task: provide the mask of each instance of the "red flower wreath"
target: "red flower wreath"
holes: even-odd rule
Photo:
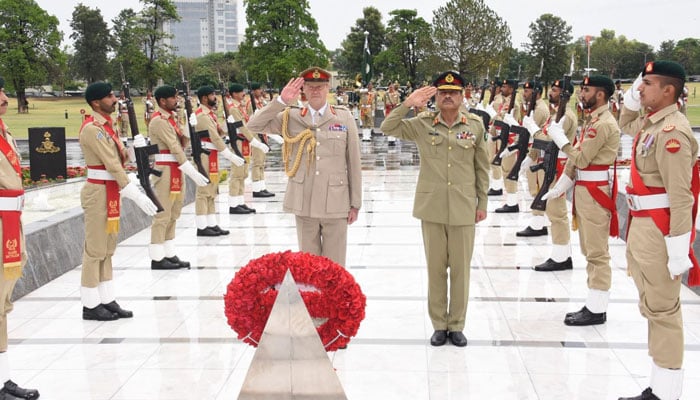
[[[225,296],[225,313],[228,323],[241,340],[256,347],[271,311],[286,270],[290,269],[294,279],[301,288],[301,296],[316,326],[322,343],[327,351],[333,351],[345,346],[358,331],[360,323],[365,317],[366,298],[351,274],[342,267],[325,257],[299,252],[286,251],[278,253],[271,253],[251,261],[238,272],[228,286]]]

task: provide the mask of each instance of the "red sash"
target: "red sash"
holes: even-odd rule
[[[616,166],[614,168],[613,184],[611,190],[610,196],[609,196],[599,188],[609,184],[607,180],[601,181],[576,181],[576,186],[581,186],[585,187],[596,202],[611,213],[609,233],[610,237],[615,237],[619,236],[619,232],[618,217],[616,207],[617,188]],[[582,171],[607,171],[610,166],[606,165],[590,165],[586,168],[580,170]],[[576,217],[575,206],[575,196],[572,205],[572,214]]]
[[[21,238],[21,210],[8,210],[6,211],[0,211],[0,218],[2,222],[3,248],[3,273],[5,279],[18,279],[21,275],[21,263],[22,259]],[[0,150],[10,163],[10,164],[21,179],[21,167],[17,154],[9,142],[5,139],[5,128],[4,123],[0,118],[0,126],[2,129],[2,135],[0,135]],[[12,190],[3,188],[0,192],[0,197],[17,197],[25,194],[23,189]]]
[[[689,244],[689,251],[688,255],[693,265],[689,272],[688,281],[688,286],[700,286],[700,265],[694,253],[693,245],[696,235],[695,225],[698,208],[698,195],[700,192],[700,172],[697,161],[692,167],[691,186],[691,192],[693,196],[691,236]],[[630,179],[632,187],[628,186],[626,190],[628,194],[645,195],[666,193],[665,187],[649,187],[645,185],[636,167],[636,148],[641,132],[639,132],[634,139],[632,149],[632,160],[630,168]],[[655,209],[634,211],[630,210],[629,212],[627,229],[628,233],[632,217],[650,217],[665,237],[670,234],[670,208],[663,208],[661,209]]]
[[[155,165],[162,165],[170,167],[170,199],[173,200],[181,194],[182,188],[182,171],[178,168],[179,164],[175,161],[157,161]],[[170,150],[160,150],[159,153],[162,154],[171,154]]]

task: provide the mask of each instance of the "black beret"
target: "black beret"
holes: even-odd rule
[[[258,82],[251,82],[250,86],[251,88],[251,90],[256,90],[261,88],[261,84]]]
[[[523,88],[526,89],[533,89],[533,86],[535,90],[541,93],[543,89],[542,84],[538,82],[536,83],[533,81],[528,81],[524,83]]]
[[[557,87],[563,90],[565,90],[572,94],[574,93],[574,88],[570,81],[566,89],[563,87],[564,83],[562,80],[557,80],[550,86],[555,87]]]
[[[243,85],[236,83],[234,83],[229,86],[229,93],[239,93],[244,91],[245,89]]]
[[[3,89],[5,85],[5,81],[3,77],[0,77],[0,89]]]
[[[99,100],[110,95],[112,92],[112,88],[111,84],[104,82],[96,82],[89,85],[85,91],[85,97],[88,104],[94,100]]]
[[[215,92],[215,90],[213,87],[209,86],[201,86],[197,91],[196,93],[198,97],[207,96],[210,94]]]
[[[515,89],[517,89],[518,85],[518,81],[514,79],[505,79],[502,81],[502,85],[508,85]]]
[[[465,85],[465,81],[463,77],[456,71],[447,71],[440,74],[433,82],[433,86],[440,90],[462,90]]]
[[[177,94],[177,89],[171,86],[167,85],[165,85],[158,87],[154,92],[154,97],[158,100],[162,98],[166,98],[175,97]]]
[[[647,63],[642,73],[642,77],[648,74],[660,75],[667,76],[680,79],[685,81],[686,76],[684,68],[679,64],[675,62],[671,61],[660,60],[658,61],[651,61]]]
[[[585,77],[582,82],[582,86],[590,86],[603,88],[608,96],[611,96],[614,92],[615,89],[613,81],[609,77],[602,75],[594,75],[589,77]]]

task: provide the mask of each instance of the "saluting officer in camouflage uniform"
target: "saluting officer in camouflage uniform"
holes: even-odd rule
[[[244,164],[245,160],[235,155],[226,145],[220,135],[225,133],[219,123],[217,115],[213,108],[217,106],[217,99],[214,88],[210,86],[203,86],[196,90],[200,105],[196,112],[196,132],[207,131],[209,136],[201,138],[202,142],[202,148],[208,150],[209,154],[202,152],[201,157],[201,162],[208,170],[210,181],[206,186],[197,187],[195,203],[195,221],[197,228],[197,236],[213,236],[228,235],[229,231],[219,227],[217,223],[215,202],[219,186],[219,167],[218,158],[219,154],[234,164],[240,166]]]
[[[489,162],[487,152],[487,135],[481,118],[469,113],[459,112],[465,80],[456,71],[448,71],[439,75],[431,86],[426,86],[416,90],[388,116],[381,126],[383,133],[416,142],[421,159],[421,164],[414,203],[413,216],[421,220],[422,231],[428,271],[428,300],[429,314],[435,331],[430,340],[431,345],[438,346],[445,344],[448,338],[456,346],[467,346],[467,340],[462,332],[465,324],[468,299],[470,266],[475,236],[475,224],[486,218]],[[413,118],[404,119],[410,108],[423,106],[435,94],[439,112],[424,112]],[[449,272],[449,297],[448,292],[448,268]]]
[[[362,187],[359,139],[353,116],[343,107],[327,105],[327,94],[329,89],[330,73],[318,67],[311,67],[301,72],[300,77],[291,79],[277,98],[249,121],[248,128],[254,132],[280,132],[284,138],[283,155],[285,162],[285,172],[289,178],[283,205],[284,211],[293,213],[295,217],[299,250],[327,257],[345,267],[348,226],[356,221],[362,201]],[[308,99],[308,105],[301,108],[291,106],[302,88]]]
[[[127,160],[127,151],[114,129],[111,117],[118,102],[109,83],[97,82],[89,85],[85,92],[85,99],[94,112],[84,120],[79,134],[80,144],[87,167],[87,180],[81,191],[81,204],[84,211],[85,235],[81,281],[82,319],[106,321],[133,317],[133,312],[122,309],[115,300],[114,286],[112,279],[112,256],[116,248],[121,206],[120,195],[132,199],[148,215],[155,215],[156,207],[148,197],[141,193],[135,182],[131,182],[124,169],[124,165]],[[142,137],[137,137],[135,145],[144,146],[146,140]]]
[[[513,109],[510,109],[511,97],[517,95],[518,81],[513,79],[507,79],[502,82],[501,92],[503,97],[503,102],[498,110],[494,120],[499,120],[511,125],[520,125],[517,121],[521,119],[521,101],[516,97]],[[519,212],[518,195],[518,182],[506,179],[506,178],[513,168],[518,155],[514,153],[502,158],[501,163],[502,177],[506,191],[506,198],[505,203],[502,207],[495,209],[495,213],[515,213]],[[514,144],[516,134],[510,132],[508,141],[508,145]],[[496,135],[500,135],[500,130],[495,128]]]
[[[24,192],[20,162],[20,155],[15,142],[7,127],[0,118],[0,239],[3,244],[0,251],[2,258],[3,267],[0,273],[0,383],[4,383],[0,390],[0,399],[14,400],[39,398],[39,392],[34,389],[25,389],[19,386],[10,379],[9,357],[7,353],[8,347],[8,329],[7,316],[13,310],[12,293],[17,281],[22,276],[22,271],[27,260],[26,248],[21,219]],[[4,91],[4,78],[0,77],[0,117],[7,113],[9,100]]]
[[[158,146],[159,152],[155,157],[155,169],[162,172],[161,177],[154,177],[154,187],[156,194],[164,209],[154,217],[151,229],[151,242],[149,246],[149,252],[151,260],[151,268],[156,270],[167,269],[190,268],[190,263],[179,259],[175,253],[175,247],[174,240],[175,236],[176,222],[180,215],[184,200],[185,186],[185,178],[183,174],[191,178],[197,186],[206,186],[210,181],[198,171],[186,157],[184,149],[189,143],[189,136],[183,131],[178,123],[176,111],[178,99],[176,90],[173,86],[164,85],[156,89],[154,93],[158,108],[152,115],[148,128],[148,133],[151,143]]]
[[[605,76],[600,75],[583,78],[581,98],[585,109],[591,111],[584,125],[580,140],[572,147],[564,129],[567,118],[563,118],[558,123],[550,123],[548,134],[557,145],[568,157],[565,170],[555,186],[545,195],[547,200],[561,195],[575,184],[573,209],[573,221],[578,226],[581,249],[587,260],[588,294],[585,304],[581,310],[567,314],[564,321],[568,325],[580,326],[606,323],[606,313],[611,283],[611,273],[608,236],[618,236],[618,221],[615,200],[617,193],[616,177],[608,170],[615,162],[620,140],[620,130],[614,117],[608,108],[608,101],[614,90],[613,80]],[[549,270],[569,269],[568,263],[553,267]]]
[[[653,362],[650,377],[650,385],[641,395],[619,400],[678,400],[682,394],[684,337],[680,297],[681,281],[680,276],[692,267],[688,281],[689,285],[700,285],[700,270],[693,257],[691,263],[692,245],[695,234],[695,208],[700,187],[696,162],[698,146],[687,119],[677,108],[676,101],[682,92],[685,76],[684,67],[672,61],[653,61],[647,63],[641,75],[624,95],[624,107],[621,113],[620,124],[624,132],[635,135],[629,185],[627,191],[631,214],[627,239],[627,257],[628,269],[638,289],[640,313],[648,320],[648,348]],[[643,108],[647,113],[641,117],[638,111]]]
[[[551,234],[552,248],[550,256],[546,261],[534,267],[535,271],[551,271],[572,269],[570,238],[570,231],[566,196],[562,194],[557,197],[549,197],[546,202],[546,214],[551,223]],[[567,88],[563,88],[564,81],[558,80],[551,85],[549,93],[549,101],[554,110],[543,127],[533,135],[535,140],[552,141],[548,133],[549,127],[554,121],[557,111],[559,107],[566,107],[564,117],[563,127],[566,137],[572,144],[575,140],[577,128],[577,116],[568,104],[562,104],[561,94],[565,90],[573,96],[574,88],[570,82]],[[567,154],[560,150],[558,154],[557,167],[557,181],[563,172],[567,159]],[[550,187],[554,187],[556,180]]]

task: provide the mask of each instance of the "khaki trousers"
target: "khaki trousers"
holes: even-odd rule
[[[1,270],[0,272],[0,353],[6,352],[8,348],[8,336],[7,315],[13,310],[13,305],[11,298],[17,279],[6,280]]]
[[[507,179],[506,178],[511,171],[515,164],[517,154],[512,154],[502,159],[501,167],[502,171],[502,176],[504,181],[504,185],[506,192],[512,194],[517,193],[518,189],[518,182]]]
[[[581,250],[587,261],[588,288],[604,291],[609,291],[611,284],[611,272],[608,242],[611,213],[600,205],[590,194],[584,186],[576,186],[574,193],[576,212]],[[609,186],[598,187],[608,196],[610,192]]]
[[[667,267],[668,256],[663,235],[650,217],[635,217],[631,219],[627,242],[626,257],[629,271],[639,292],[639,307],[641,314],[648,320],[648,341],[649,353],[655,364],[662,368],[678,369],[682,367],[684,344],[684,336],[680,297],[681,279],[672,280]]]
[[[182,175],[182,187],[179,195],[171,199],[170,194],[170,170],[177,167],[164,166],[162,170],[162,176],[155,179],[154,187],[156,194],[165,210],[156,214],[153,218],[151,230],[151,244],[163,244],[165,241],[175,239],[175,234],[176,222],[180,215],[184,201],[184,195],[186,188],[186,177],[184,173]]]
[[[491,140],[491,136],[488,134],[488,145],[489,163],[493,160],[498,149],[498,144],[499,142]],[[495,180],[503,179],[503,175],[501,166],[497,166],[492,164],[490,164],[491,177]]]
[[[257,148],[252,148],[251,153],[252,153],[251,160],[251,177],[253,182],[261,181],[265,179],[264,172],[265,163],[266,157],[266,153]]]
[[[540,186],[544,181],[544,170],[539,170],[536,172],[530,172],[529,167],[525,173],[528,184],[528,188],[530,195],[534,198],[537,194],[539,192]],[[539,210],[531,210],[533,216],[543,216],[545,213]],[[536,163],[536,161],[532,164]]]
[[[345,268],[347,245],[347,234],[348,224],[346,218],[337,218],[327,219],[296,216],[296,228],[299,247],[300,251],[323,256],[330,259]]]
[[[546,207],[545,211],[547,216],[551,223],[551,236],[552,244],[559,245],[566,245],[570,243],[570,233],[568,213],[566,200],[566,196],[563,195],[556,198],[548,199],[546,203]],[[550,188],[554,186],[556,182],[553,182]]]
[[[86,182],[81,191],[81,204],[84,211],[84,219],[85,235],[81,275],[81,286],[94,289],[101,282],[112,280],[112,256],[116,250],[118,233],[106,233],[107,219],[106,190],[105,185]]]
[[[465,324],[469,292],[470,266],[475,236],[475,225],[455,226],[421,221],[422,232],[428,273],[428,306],[429,314],[434,330],[463,331]],[[448,267],[449,269],[449,302],[448,299]]]
[[[218,179],[214,180],[212,178],[207,186],[197,186],[195,200],[195,215],[207,215],[216,213],[215,204],[215,200],[218,193],[218,188],[219,184]],[[201,155],[202,164],[208,168],[209,164],[209,155],[205,154]]]

